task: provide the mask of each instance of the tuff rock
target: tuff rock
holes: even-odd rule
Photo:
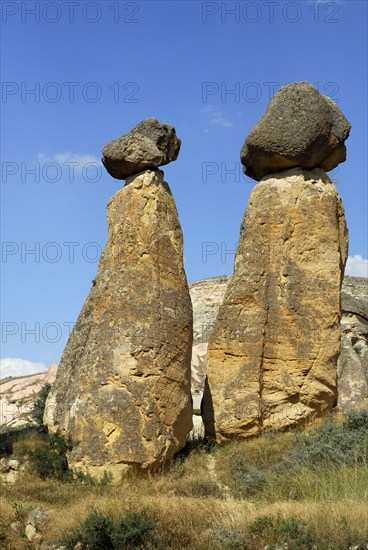
[[[163,124],[154,118],[148,118],[141,122],[126,134],[108,143],[102,150],[102,161],[106,169],[111,176],[117,179],[123,179],[147,169],[154,170],[175,160],[179,153],[181,143],[179,138],[176,135],[175,128],[168,124]]]
[[[52,384],[55,380],[57,368],[57,364],[52,364],[46,372],[14,378],[9,378],[2,383],[0,387],[0,434],[5,431],[14,430],[30,426],[35,425],[35,421],[32,417],[35,397],[45,384]]]
[[[347,277],[344,281],[341,297],[342,318],[341,323],[342,337],[340,354],[338,364],[338,408],[343,411],[358,407],[368,407],[368,278]]]
[[[174,200],[161,170],[143,172],[128,179],[124,187],[111,198],[107,206],[108,240],[100,260],[97,276],[62,355],[55,382],[46,403],[44,420],[50,431],[58,430],[71,436],[75,443],[69,457],[69,463],[75,468],[89,471],[93,476],[108,470],[116,480],[128,470],[149,471],[160,469],[185,443],[186,437],[192,426],[192,407],[190,395],[190,366],[192,339],[192,308],[183,264],[182,233]]]
[[[310,171],[293,169],[262,180],[252,191],[242,225],[235,261],[234,274],[229,284],[209,341],[207,380],[203,403],[203,417],[207,435],[221,443],[231,438],[255,435],[266,429],[277,429],[299,424],[321,415],[334,407],[337,398],[336,373],[340,344],[340,291],[347,254],[347,231],[342,203],[333,183],[321,168]]]
[[[257,181],[269,174],[295,167],[306,169],[321,168],[328,172],[346,159],[346,148],[344,143],[349,134],[351,126],[333,100],[319,93],[317,89],[308,82],[304,81],[289,84],[283,87],[274,95],[261,119],[253,128],[249,134],[241,150],[241,161],[244,166],[244,173]]]
[[[338,362],[338,375],[337,382],[338,400],[337,405],[339,409],[345,411],[357,407],[363,407],[368,406],[368,278],[345,275],[342,286],[341,295],[341,344]],[[218,312],[232,276],[219,276],[193,282],[189,286],[193,307],[193,317],[194,337],[192,357],[192,393],[194,405],[193,413],[196,417],[201,415],[198,405],[202,399],[207,369],[207,356],[208,340],[215,324]]]
[[[39,545],[43,540],[44,536],[44,532],[46,527],[49,522],[49,517],[44,509],[39,507],[32,510],[29,514],[26,520],[25,529],[25,533],[26,537],[31,543]]]

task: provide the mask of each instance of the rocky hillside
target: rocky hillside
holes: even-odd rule
[[[48,371],[34,375],[5,379],[0,383],[0,431],[11,429],[24,427],[33,423],[30,414],[36,396],[44,384],[48,383],[52,384],[54,382],[58,366],[54,364],[49,367]]]

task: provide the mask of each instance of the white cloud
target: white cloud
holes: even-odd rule
[[[349,256],[347,262],[345,270],[345,274],[354,276],[359,277],[368,277],[368,259],[364,259],[361,255],[355,255],[353,256]]]
[[[232,127],[235,125],[234,124],[223,116],[221,111],[212,112],[209,123],[210,125],[214,125],[226,128]]]
[[[0,360],[0,379],[10,376],[16,377],[21,376],[25,376],[47,371],[47,366],[43,363],[37,363],[27,360],[19,358],[5,358]]]
[[[43,153],[39,153],[37,159],[40,162],[44,163],[55,162],[61,165],[69,166],[67,163],[75,163],[74,168],[76,172],[81,172],[84,166],[91,163],[97,165],[102,166],[100,159],[90,154],[84,154],[74,153],[67,151],[62,153],[58,153],[52,156],[47,155]]]
[[[208,105],[201,110],[202,113],[206,114],[208,121],[209,125],[217,126],[225,128],[229,128],[235,126],[230,120],[223,116],[222,110],[216,110],[214,106]]]

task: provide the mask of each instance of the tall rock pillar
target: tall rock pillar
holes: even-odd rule
[[[232,438],[256,435],[267,429],[278,429],[292,426],[322,415],[336,404],[337,395],[336,382],[337,363],[340,347],[340,293],[347,253],[347,231],[343,207],[335,186],[319,165],[330,166],[335,158],[338,163],[344,154],[343,134],[346,138],[350,127],[341,113],[337,115],[335,108],[328,110],[331,103],[306,82],[284,87],[274,98],[264,116],[271,129],[267,134],[262,131],[263,118],[248,139],[258,133],[256,143],[246,141],[241,154],[246,173],[249,166],[251,174],[256,174],[262,179],[252,191],[242,223],[233,276],[228,287],[209,341],[207,379],[203,403],[203,416],[207,436],[222,442]],[[303,134],[303,119],[316,122],[314,130],[308,127],[306,143],[298,138],[293,141],[287,133],[293,125]],[[319,117],[308,116],[308,105],[316,109],[318,104],[321,112]],[[285,142],[282,149],[276,149],[274,138],[278,134]],[[333,134],[334,123],[340,135]],[[293,166],[297,166],[280,172],[284,166]],[[335,136],[335,148],[331,145]]]
[[[74,443],[69,458],[71,465],[96,475],[108,470],[117,478],[130,468],[141,471],[152,471],[161,468],[185,443],[187,435],[192,427],[192,406],[190,392],[190,365],[192,341],[192,308],[183,263],[182,233],[174,200],[162,171],[154,168],[157,159],[152,161],[153,168],[132,175],[127,175],[136,169],[134,163],[123,175],[127,183],[110,200],[107,207],[108,240],[100,260],[97,276],[64,351],[53,388],[47,400],[44,420],[50,430],[58,430],[72,437]],[[116,161],[114,175],[118,177],[119,162]],[[139,154],[135,151],[136,158],[144,158],[144,151]],[[146,144],[151,147],[148,136],[143,136]],[[137,138],[138,147],[144,141]],[[116,145],[112,141],[116,158]],[[162,126],[166,133],[167,125]]]

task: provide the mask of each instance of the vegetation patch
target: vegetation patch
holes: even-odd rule
[[[32,419],[35,421],[37,427],[40,431],[44,430],[43,420],[46,401],[51,389],[51,383],[45,383],[38,394],[37,398],[35,400],[33,408],[31,414]]]
[[[149,518],[146,510],[131,513],[119,518],[115,521],[110,517],[93,510],[80,526],[67,536],[63,542],[67,550],[74,550],[77,544],[80,550],[130,550],[142,548],[152,537],[152,533],[155,527],[155,523]]]
[[[118,548],[157,550],[287,550],[300,549],[336,550],[365,549],[368,544],[368,475],[367,450],[368,412],[360,410],[346,416],[334,415],[328,417],[314,430],[267,434],[256,439],[237,441],[225,446],[192,444],[173,461],[171,466],[159,473],[145,477],[133,473],[116,485],[110,484],[107,472],[104,481],[69,469],[67,458],[71,443],[60,434],[46,434],[37,430],[25,434],[19,431],[19,439],[12,442],[13,456],[26,466],[19,471],[19,483],[1,485],[0,495],[0,547],[6,550],[22,550],[30,547],[24,532],[26,517],[31,509],[43,507],[51,519],[46,535],[48,543],[59,545],[62,540],[72,548],[79,543],[79,549]]]

